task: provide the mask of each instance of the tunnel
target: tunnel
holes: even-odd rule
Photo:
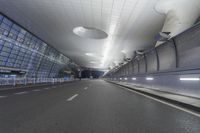
[[[200,0],[0,0],[0,133],[200,133]]]

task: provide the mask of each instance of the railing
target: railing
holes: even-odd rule
[[[0,86],[10,85],[12,86],[21,85],[34,84],[45,83],[49,83],[53,84],[58,83],[62,83],[67,81],[71,81],[75,79],[71,78],[71,79],[58,78],[0,78]]]
[[[154,47],[144,52],[143,55],[138,55],[133,58],[130,62],[126,63],[125,63],[119,67],[118,68],[116,67],[109,71],[104,77],[111,78],[117,78],[131,76],[136,76],[149,75],[161,73],[181,71],[188,71],[197,69],[200,70],[200,61],[199,63],[200,55],[200,23],[199,23],[194,26],[180,34],[172,38],[161,45],[157,46],[159,47]]]

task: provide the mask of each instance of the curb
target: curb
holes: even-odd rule
[[[179,106],[186,108],[195,112],[200,113],[200,108],[192,105],[190,104],[185,103],[171,99],[164,97],[154,94],[143,91],[138,90],[131,87],[126,86],[119,84],[109,81],[105,81],[116,85],[117,85],[127,88],[131,90],[133,90],[140,93],[153,97],[161,100],[166,101],[170,103],[172,103]]]

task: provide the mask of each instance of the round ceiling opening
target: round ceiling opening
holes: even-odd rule
[[[79,26],[81,27],[75,27],[73,30],[74,34],[75,34],[83,38],[98,39],[102,39],[107,38],[108,34],[101,30],[95,28],[89,27]]]

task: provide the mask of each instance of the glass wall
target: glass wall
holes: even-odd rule
[[[0,67],[9,68],[15,68],[24,70],[27,72],[26,75],[27,77],[42,78],[46,78],[57,77],[58,75],[59,70],[65,67],[68,67],[70,62],[68,58],[62,54],[58,52],[55,48],[51,47],[34,35],[24,29],[17,24],[12,21],[4,16],[5,15],[0,14]]]

